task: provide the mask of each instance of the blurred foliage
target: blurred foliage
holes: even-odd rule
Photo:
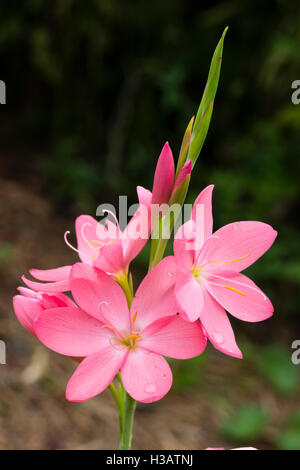
[[[283,394],[290,394],[299,390],[300,370],[291,362],[291,353],[287,349],[275,344],[272,344],[260,349],[256,359],[257,368],[265,379],[268,380],[271,385],[273,385],[274,389]]]
[[[254,404],[247,404],[249,405],[244,405],[235,410],[234,414],[224,422],[221,428],[223,435],[237,442],[245,442],[260,438],[268,421],[268,410],[264,407]]]
[[[16,254],[16,251],[14,245],[10,243],[0,243],[0,263],[3,263],[3,265],[11,263],[14,259]]]
[[[279,431],[277,439],[277,444],[279,449],[286,450],[300,450],[300,410],[298,409],[293,412],[288,418],[285,427]]]
[[[205,369],[208,359],[208,354],[202,354],[198,356],[187,361],[174,361],[173,367],[175,372],[174,377],[174,384],[177,390],[183,391],[187,389],[195,388],[199,388],[202,383]]]

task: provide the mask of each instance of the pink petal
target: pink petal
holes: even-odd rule
[[[40,294],[41,296],[41,304],[44,309],[50,308],[63,307],[76,307],[76,305],[69,297],[65,295],[60,293],[54,294],[49,294],[43,293],[45,294]]]
[[[151,230],[151,200],[152,196],[151,192],[139,186],[137,189],[139,200],[139,208],[131,219],[122,235],[127,237],[122,239],[124,258],[124,264],[126,268],[132,260],[137,256],[144,247],[148,240]]]
[[[175,289],[175,295],[179,311],[182,317],[187,320],[193,322],[198,319],[200,315],[203,308],[203,290],[191,272],[189,273],[179,273],[177,279]]]
[[[16,289],[20,292],[20,294],[23,296],[36,299],[38,294],[37,292],[32,290],[21,286]]]
[[[100,246],[92,242],[92,240],[99,240],[99,230],[101,233],[104,231],[104,227],[95,219],[88,215],[81,215],[76,219],[75,224],[76,233],[77,241],[77,247],[79,251],[79,257],[83,262],[88,264],[92,264],[94,260],[98,255],[99,251],[91,248],[91,246],[96,248]]]
[[[116,238],[111,240],[99,250],[99,255],[94,262],[94,266],[108,273],[115,274],[119,272],[124,270],[126,266],[125,265],[123,255],[123,248],[122,243],[120,238]]]
[[[124,387],[131,397],[138,401],[147,403],[159,400],[169,391],[172,384],[172,372],[166,360],[162,357],[156,354],[144,350],[140,348],[137,348],[130,351],[120,371]]]
[[[22,279],[25,284],[30,288],[36,291],[49,293],[53,293],[69,291],[70,289],[70,284],[69,279],[67,280],[63,280],[55,282],[45,283],[41,283],[33,281],[28,280],[25,276],[22,276]]]
[[[64,307],[44,310],[34,323],[35,332],[37,336],[44,345],[56,352],[69,356],[80,357],[92,354],[110,345],[109,341],[114,335],[113,331],[108,328],[102,328],[103,324],[78,308]]]
[[[173,289],[175,284],[177,273],[175,259],[171,256],[165,258],[149,272],[143,280],[138,288],[130,309],[132,318],[137,312],[135,324],[136,328],[144,328],[159,318],[166,316],[175,315],[177,312],[177,307],[175,301]]]
[[[137,191],[139,202],[139,203],[144,205],[150,210],[151,210],[152,192],[148,190],[142,187],[143,186],[139,186],[137,187]]]
[[[168,203],[170,198],[174,183],[175,169],[173,156],[170,148],[168,142],[164,146],[159,157],[156,168],[154,178],[152,194],[152,204],[159,204]]]
[[[112,278],[102,271],[89,265],[81,263],[77,263],[72,267],[70,278],[72,294],[75,300],[81,308],[94,317],[115,328],[120,332],[129,331],[130,323],[130,318],[126,298],[124,293],[120,286]]]
[[[29,297],[25,297],[21,295],[16,295],[13,299],[13,304],[16,315],[18,319],[25,329],[26,328],[30,333],[35,334],[33,323],[36,318],[41,314],[43,310],[38,299],[31,298]]]
[[[192,160],[188,160],[190,161],[186,162],[180,171],[177,178],[173,188],[172,194],[173,193],[187,177],[191,174],[192,170],[193,164]]]
[[[174,240],[174,246],[173,244],[175,258],[177,265],[178,271],[190,271],[194,260],[194,254],[193,243],[195,239],[195,222],[191,219],[180,227],[176,233]]]
[[[242,271],[252,264],[268,250],[275,240],[277,233],[270,225],[261,222],[249,221],[243,221],[229,224],[216,231],[214,235],[219,237],[221,241],[220,247],[211,254],[214,260],[218,260],[221,264],[222,269],[234,271]]]
[[[222,306],[205,290],[203,291],[204,297],[204,307],[200,315],[200,320],[204,328],[209,339],[216,349],[217,349],[228,355],[238,358],[242,358],[242,354],[236,343],[234,333],[226,313]]]
[[[196,264],[199,266],[205,266],[205,270],[213,270],[220,269],[220,263],[214,259],[214,254],[221,245],[222,241],[218,236],[213,235],[207,239],[202,247],[196,254]]]
[[[261,290],[257,287],[255,283],[246,276],[240,273],[234,272],[222,272],[213,274],[209,277],[207,284],[207,289],[216,300],[230,313],[234,316],[242,320],[252,322],[262,321],[273,315],[273,307],[270,301]]]
[[[143,348],[162,355],[178,359],[186,359],[194,357],[202,353],[206,346],[206,338],[199,322],[188,322],[177,316],[173,316],[171,317],[167,317],[157,320],[145,329],[139,342],[139,347]]]
[[[204,189],[198,196],[194,203],[192,211],[192,218],[197,226],[197,230],[203,230],[203,237],[204,235],[203,243],[212,233],[213,226],[212,207],[212,192],[215,185],[210,185]],[[203,220],[198,220],[203,214]],[[198,207],[202,204],[202,209]]]
[[[107,388],[121,367],[123,363],[128,351],[126,348],[123,350],[117,350],[110,346],[89,356],[82,361],[69,381],[66,390],[66,398],[70,401],[78,402],[87,400],[99,394]]]
[[[71,268],[71,266],[63,266],[58,268],[45,270],[32,269],[29,271],[32,276],[41,281],[62,281],[68,279],[70,274]]]

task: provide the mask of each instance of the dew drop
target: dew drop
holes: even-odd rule
[[[157,388],[155,384],[150,383],[145,385],[145,393],[151,394],[156,392]]]
[[[170,272],[168,272],[168,275],[171,279],[174,275],[174,273]]]
[[[219,344],[223,344],[225,340],[223,335],[219,332],[215,331],[214,333],[213,331],[213,339]]]

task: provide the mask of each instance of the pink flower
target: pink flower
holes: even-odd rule
[[[263,292],[247,277],[239,272],[252,264],[267,251],[274,241],[277,234],[270,225],[261,222],[247,221],[232,223],[221,228],[212,235],[212,227],[213,223],[211,205],[211,201],[213,186],[211,185],[203,190],[194,203],[191,219],[178,230],[174,242],[174,252],[179,272],[175,287],[175,294],[179,310],[182,316],[191,322],[199,319],[214,347],[227,354],[235,357],[242,358],[241,352],[236,344],[234,334],[225,310],[241,320],[252,322],[262,321],[270,317],[273,313],[273,306]],[[197,247],[195,243],[198,238],[196,231],[202,228],[196,223],[197,207],[203,210],[204,244]]]
[[[140,206],[129,222],[123,233],[120,229],[117,220],[115,224],[107,220],[106,227],[89,215],[82,215],[77,218],[75,224],[77,243],[77,248],[73,247],[67,239],[68,232],[65,233],[65,241],[73,250],[77,252],[81,260],[85,263],[95,266],[116,277],[126,272],[130,263],[144,247],[150,235],[151,217],[150,213],[151,197],[151,192],[139,186],[137,190]],[[42,283],[29,280],[24,276],[22,278],[23,282],[30,288],[36,290],[46,292],[64,292],[70,290],[70,285],[69,278],[71,270],[71,266],[65,266],[55,269],[45,270],[31,269],[30,274],[37,279],[47,283]]]
[[[72,294],[79,307],[61,307],[44,310],[34,323],[35,333],[46,346],[59,353],[70,356],[85,357],[69,381],[66,391],[66,398],[71,401],[84,401],[97,395],[107,388],[119,370],[125,389],[134,399],[144,402],[151,402],[161,399],[170,389],[172,382],[172,374],[168,364],[162,355],[183,359],[197,356],[205,349],[206,341],[200,324],[187,322],[178,316],[173,292],[176,275],[176,267],[173,257],[168,257],[156,266],[144,279],[138,289],[129,310],[125,296],[120,286],[109,276],[98,268],[82,263],[75,264],[71,271],[70,280]]]
[[[16,315],[21,324],[31,333],[35,335],[34,326],[34,322],[44,310],[59,307],[74,307],[75,305],[71,299],[65,295],[59,293],[54,295],[49,293],[36,292],[32,290],[23,287],[19,287],[18,289],[21,295],[14,296],[13,300],[13,304]]]

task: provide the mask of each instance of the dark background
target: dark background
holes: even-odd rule
[[[130,203],[136,202],[135,186],[141,185],[151,188],[155,164],[163,143],[168,140],[177,159],[184,130],[190,118],[197,110],[205,84],[212,54],[224,27],[230,26],[225,41],[221,75],[210,130],[193,174],[188,199],[190,203],[206,184],[214,183],[214,228],[236,220],[260,220],[271,224],[279,233],[275,246],[247,272],[270,297],[275,307],[274,317],[261,325],[233,321],[238,343],[245,354],[244,362],[225,357],[210,348],[197,360],[175,364],[175,389],[161,403],[138,411],[137,421],[140,431],[135,445],[139,448],[198,448],[216,445],[254,444],[263,448],[300,448],[299,366],[291,364],[291,342],[299,337],[300,268],[299,239],[299,197],[300,107],[291,103],[292,82],[300,78],[300,12],[297,0],[268,2],[229,0],[217,3],[174,0],[129,1],[99,0],[84,2],[68,0],[29,0],[21,2],[0,2],[0,79],[6,82],[8,103],[0,108],[0,261],[1,301],[0,336],[8,345],[8,365],[1,366],[3,389],[0,395],[0,448],[52,448],[103,447],[117,444],[107,437],[110,422],[112,434],[118,432],[110,396],[97,398],[81,408],[66,403],[63,397],[64,385],[72,370],[63,358],[39,348],[36,341],[20,328],[13,316],[10,300],[22,274],[32,267],[55,267],[75,260],[62,242],[64,230],[72,229],[73,219],[83,211],[94,216],[97,205],[104,202],[116,203],[119,194],[128,194]],[[146,267],[147,251],[137,259],[136,274],[137,279]],[[28,381],[24,373],[30,365],[41,371]],[[143,427],[143,420],[153,424],[151,440]],[[88,407],[100,411],[98,419]],[[41,367],[43,353],[47,359],[45,367]]]

